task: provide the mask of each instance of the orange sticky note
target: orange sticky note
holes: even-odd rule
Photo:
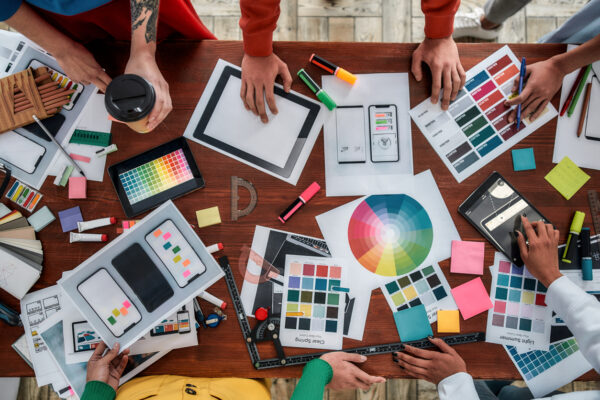
[[[458,310],[437,310],[437,329],[438,333],[460,333],[460,318]]]

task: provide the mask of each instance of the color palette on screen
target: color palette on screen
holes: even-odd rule
[[[13,184],[8,191],[5,197],[7,198],[21,207],[29,211],[33,211],[40,201],[43,195],[30,187],[17,180]]]
[[[177,150],[123,173],[119,174],[119,178],[130,204],[134,204],[188,181],[193,180],[193,175],[182,148]]]

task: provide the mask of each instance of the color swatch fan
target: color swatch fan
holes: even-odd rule
[[[352,253],[362,266],[373,273],[384,276],[395,276],[405,274],[417,268],[427,257],[431,249],[433,241],[433,229],[431,219],[421,204],[411,197],[403,194],[395,195],[376,195],[367,197],[357,206],[352,215],[348,227],[348,240]]]

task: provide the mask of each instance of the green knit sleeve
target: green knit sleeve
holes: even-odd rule
[[[80,400],[114,400],[116,396],[115,390],[109,385],[103,382],[99,381],[90,381],[86,383],[84,392]]]
[[[297,385],[292,395],[291,400],[322,400],[325,387],[331,380],[333,376],[333,371],[330,365],[325,361],[321,359],[315,359],[305,365],[302,376]]]

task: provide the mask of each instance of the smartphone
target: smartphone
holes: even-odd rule
[[[191,331],[189,312],[184,310],[183,311],[179,311],[177,314],[178,327],[178,331],[180,334],[187,333]]]
[[[395,105],[390,105],[373,105],[369,106],[369,127],[371,150],[371,162],[399,162],[398,122],[397,124],[397,109]]]

